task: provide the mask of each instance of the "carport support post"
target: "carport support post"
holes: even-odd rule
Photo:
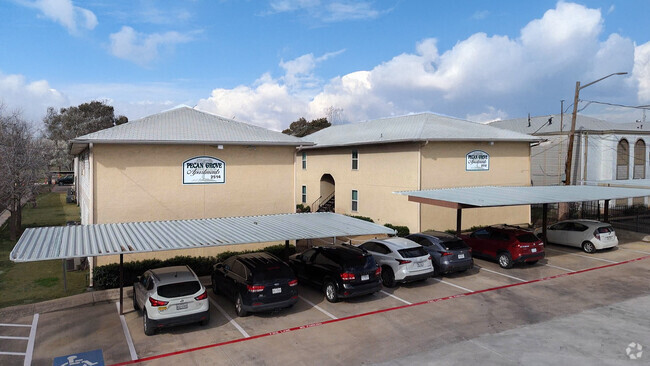
[[[289,240],[285,240],[284,254],[284,258],[285,260],[288,259],[289,255]]]
[[[609,201],[611,200],[605,200],[604,209],[604,222],[608,222],[609,218],[608,216],[609,210]]]
[[[123,279],[123,254],[120,254],[120,315],[123,315],[123,287],[124,283]]]
[[[548,204],[544,202],[543,206],[542,225],[542,233],[544,246],[548,245],[547,236],[547,216]]]
[[[66,259],[64,259],[62,260],[63,276],[64,288],[64,292],[67,293],[67,272],[66,263]]]
[[[462,210],[461,208],[457,208],[456,233],[456,235],[460,235],[461,234],[462,218]]]

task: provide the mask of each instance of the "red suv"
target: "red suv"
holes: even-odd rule
[[[472,249],[473,256],[481,256],[496,260],[502,268],[511,268],[516,263],[524,262],[532,266],[545,256],[543,242],[535,236],[533,232],[521,228],[516,226],[504,225],[494,225],[477,230],[468,235],[461,235],[461,237]]]

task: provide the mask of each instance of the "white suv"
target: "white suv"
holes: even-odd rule
[[[387,287],[393,287],[398,282],[405,282],[423,280],[434,275],[434,269],[432,265],[432,259],[428,252],[420,245],[408,239],[399,237],[395,237],[381,240],[377,239],[366,242],[358,246],[371,253],[377,263],[382,269],[381,274],[383,285]]]
[[[153,335],[158,328],[190,323],[199,322],[203,325],[207,325],[210,318],[209,300],[205,287],[201,284],[195,273],[187,266],[176,266],[147,270],[143,276],[139,276],[133,287],[133,304],[135,310],[142,309],[144,331],[145,335]]]

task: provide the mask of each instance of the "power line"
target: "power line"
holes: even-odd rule
[[[650,105],[633,106],[620,104],[604,102],[597,101],[583,100],[579,100],[586,103],[587,101],[587,105],[580,110],[582,110],[592,103],[597,104],[627,108],[637,109],[646,110],[650,110]]]

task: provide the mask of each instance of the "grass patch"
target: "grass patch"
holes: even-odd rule
[[[9,254],[17,242],[9,240],[9,229],[5,224],[0,230],[0,294],[0,307],[32,303],[63,297],[84,292],[87,286],[88,271],[67,272],[68,292],[63,291],[63,264],[61,260],[20,263],[14,263],[9,260]],[[63,225],[68,221],[80,221],[80,209],[74,204],[65,204],[66,193],[45,192],[37,197],[37,207],[33,208],[30,203],[23,208],[23,226],[54,226]]]

